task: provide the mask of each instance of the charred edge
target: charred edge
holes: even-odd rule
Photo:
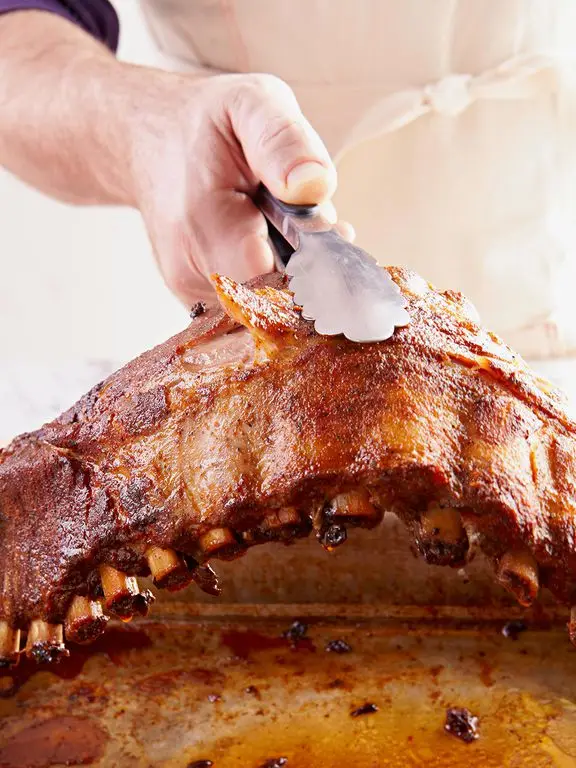
[[[332,522],[324,525],[317,534],[317,538],[325,549],[330,552],[347,541],[347,530],[345,526],[340,523]]]
[[[150,590],[145,590],[134,594],[125,594],[119,595],[109,603],[107,603],[107,608],[113,613],[121,619],[126,620],[131,618],[135,615],[146,616],[152,603],[156,599]]]
[[[111,566],[102,564],[99,569],[105,598],[105,607],[107,611],[113,613],[123,620],[128,620],[136,614],[144,616],[148,613],[149,607],[154,600],[154,595],[148,590],[140,591],[135,577],[127,575]]]
[[[66,639],[78,643],[87,643],[91,642],[104,632],[109,618],[103,614],[99,603],[82,596],[75,596],[70,605],[67,614],[64,627]]]
[[[537,597],[539,590],[539,581],[538,566],[531,553],[524,551],[519,552],[507,552],[501,558],[497,575],[498,582],[513,595],[522,606],[529,608]]]
[[[415,539],[418,550],[428,564],[442,566],[461,567],[467,562],[470,546],[468,536],[463,526],[460,513],[457,509],[440,507],[434,504],[421,515]]]
[[[192,582],[193,578],[191,571],[183,558],[173,550],[169,549],[162,549],[158,547],[150,547],[146,553],[148,564],[155,584],[158,588],[165,589],[169,591],[177,591],[186,587]]]
[[[156,587],[172,592],[178,591],[188,586],[193,580],[193,575],[187,570],[182,570],[174,571],[167,573],[161,577],[153,579]]]
[[[308,536],[311,530],[311,521],[305,518],[292,506],[269,512],[257,528],[242,534],[243,541],[249,545],[273,542],[290,543],[296,539]]]
[[[206,312],[207,306],[205,302],[199,301],[194,304],[191,308],[189,314],[191,319],[193,320],[202,315]]]
[[[0,670],[14,666],[18,663],[20,650],[20,642],[21,634],[20,630],[11,628],[6,621],[0,621]]]
[[[54,663],[69,655],[63,641],[63,626],[59,624],[58,625],[50,624],[42,620],[38,619],[31,622],[29,627],[26,648],[26,655],[39,663]]]
[[[236,533],[228,528],[215,528],[202,535],[198,541],[198,545],[201,555],[200,559],[216,558],[226,560],[231,560],[236,558],[243,554],[246,550],[246,545]]]
[[[341,523],[333,521],[326,513],[330,508],[329,503],[318,507],[311,512],[310,517],[312,528],[315,534],[316,538],[325,549],[330,552],[342,544],[347,540],[347,528]]]
[[[201,565],[193,558],[186,556],[184,558],[192,573],[193,582],[205,593],[218,598],[222,592],[217,575],[210,565],[206,563]]]
[[[110,617],[103,615],[96,617],[87,617],[77,620],[74,626],[66,629],[66,638],[72,642],[79,644],[85,644],[90,643],[97,639],[106,629]]]
[[[53,643],[49,641],[37,642],[27,649],[27,653],[28,657],[33,659],[37,663],[48,664],[57,663],[62,659],[69,656],[69,652],[65,647],[63,643]]]
[[[383,518],[383,512],[375,507],[371,501],[369,492],[362,488],[340,494],[324,506],[324,516],[327,521],[338,523],[349,526],[371,529],[379,525]]]

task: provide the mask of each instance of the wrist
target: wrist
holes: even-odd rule
[[[134,127],[138,120],[138,107],[142,73],[136,72],[139,68],[110,58],[81,61],[73,74],[82,92],[80,101],[87,138],[83,143],[89,153],[87,160],[103,200],[109,203],[137,207],[137,197],[133,158]]]
[[[173,195],[176,199],[174,204],[182,203],[182,186],[184,180],[187,143],[194,131],[193,121],[202,110],[193,110],[190,105],[194,99],[195,83],[191,77],[158,69],[122,63],[112,91],[107,97],[107,109],[114,117],[114,151],[119,154],[119,166],[123,168],[125,191],[131,205],[144,212],[148,206],[157,204],[159,198],[169,205],[168,198]]]

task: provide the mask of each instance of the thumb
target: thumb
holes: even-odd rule
[[[321,139],[303,115],[293,92],[288,85],[278,78],[270,75],[243,76],[228,105],[228,115],[247,162],[253,174],[266,185],[276,197],[293,204],[319,204],[332,197],[336,188],[337,174],[328,152]]]

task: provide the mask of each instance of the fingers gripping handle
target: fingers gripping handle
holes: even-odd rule
[[[254,199],[256,205],[264,215],[267,221],[269,237],[275,251],[276,268],[280,271],[284,270],[290,258],[299,245],[301,232],[318,232],[332,230],[332,225],[322,214],[319,206],[295,205],[286,203],[273,196],[264,185],[260,184]]]

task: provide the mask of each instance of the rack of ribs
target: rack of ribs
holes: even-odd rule
[[[431,564],[462,567],[477,549],[492,562],[496,579],[527,607],[544,587],[568,607],[576,603],[576,424],[568,417],[563,396],[537,375],[495,335],[482,329],[471,305],[458,292],[440,292],[413,273],[397,268],[389,270],[407,300],[411,322],[386,342],[365,344],[319,335],[297,310],[282,276],[273,275],[242,285],[222,276],[213,277],[219,305],[198,308],[188,329],[133,361],[99,385],[55,421],[19,437],[0,454],[0,662],[14,664],[21,652],[44,662],[68,654],[64,641],[88,642],[104,631],[110,615],[126,618],[146,614],[153,596],[138,585],[138,578],[151,575],[157,587],[175,590],[193,583],[214,595],[220,590],[210,560],[238,558],[251,546],[270,541],[289,543],[299,536],[314,535],[328,551],[343,543],[351,526],[376,527],[385,513],[394,513],[406,524],[421,555]],[[574,637],[575,612],[568,627]]]

